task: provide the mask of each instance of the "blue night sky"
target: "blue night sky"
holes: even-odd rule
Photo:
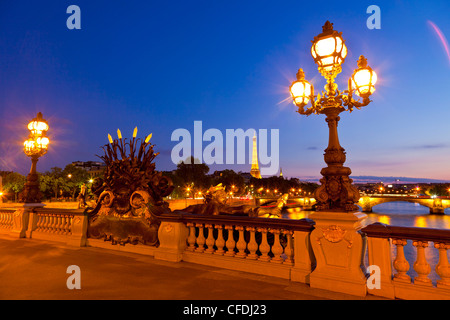
[[[177,166],[171,162],[170,153],[177,142],[171,141],[171,133],[178,128],[185,128],[193,134],[194,120],[203,121],[203,129],[216,128],[225,134],[225,129],[279,129],[280,165],[286,177],[319,176],[320,169],[325,166],[323,152],[327,145],[328,129],[323,115],[300,116],[289,98],[288,89],[298,69],[303,68],[307,78],[319,91],[326,82],[320,75],[310,53],[311,39],[322,31],[321,27],[327,19],[334,23],[334,29],[342,32],[349,52],[341,73],[335,81],[343,91],[361,53],[378,75],[377,91],[372,95],[372,103],[361,110],[341,114],[339,129],[340,141],[347,153],[347,163],[355,175],[402,176],[450,180],[450,102],[450,57],[445,45],[450,39],[450,1],[328,1],[221,1],[109,1],[93,0],[25,1],[19,0],[0,2],[0,170],[14,170],[26,175],[32,162],[23,154],[23,142],[28,134],[26,125],[40,110],[49,123],[50,150],[37,164],[41,172],[76,161],[98,160],[109,133],[115,137],[119,127],[125,137],[130,137],[136,125],[141,138],[153,132],[152,141],[160,155],[156,158],[158,170],[172,170]],[[81,30],[68,30],[66,8],[73,3],[81,8]],[[377,4],[381,10],[381,29],[369,30],[366,25],[368,5]],[[227,168],[249,172],[248,165],[211,165],[211,171]],[[432,25],[437,26],[445,38],[440,38]]]

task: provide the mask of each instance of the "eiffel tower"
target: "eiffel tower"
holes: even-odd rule
[[[250,174],[254,177],[258,179],[261,179],[261,175],[259,170],[258,159],[257,150],[256,133],[253,138],[252,160],[252,164],[250,172]]]

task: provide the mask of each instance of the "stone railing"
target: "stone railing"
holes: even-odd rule
[[[78,246],[86,246],[87,226],[88,222],[87,217],[81,210],[61,209],[50,209],[40,208],[38,209],[34,209],[30,214],[28,227],[26,233],[27,237],[31,238],[47,240],[58,241]]]
[[[368,237],[368,264],[379,267],[380,275],[379,288],[368,289],[368,293],[389,298],[410,299],[450,299],[450,268],[447,251],[450,247],[450,230],[435,229],[429,228],[388,226],[380,223],[374,223],[360,230]],[[415,248],[415,260],[412,269],[405,256],[405,248],[409,244]],[[433,246],[438,252],[438,261],[428,261],[425,251],[428,246]],[[434,283],[429,277],[433,267],[439,279]],[[396,248],[393,257],[392,250],[394,246]],[[416,276],[412,278],[410,274],[414,274],[414,269]]]
[[[233,216],[210,216],[190,214],[172,214],[159,217],[162,221],[158,234],[161,245],[155,253],[155,258],[173,261],[186,261],[236,270],[268,275],[284,278],[307,283],[311,272],[312,265],[309,242],[309,234],[314,227],[314,222],[310,220],[290,220]]]
[[[38,239],[63,242],[67,244],[78,246],[86,246],[87,224],[87,217],[81,210],[61,209],[47,209],[40,207],[36,207],[24,205],[15,209],[0,209],[0,233],[7,234],[15,237],[24,238],[24,237]]]
[[[184,213],[176,214],[164,214],[158,217],[161,222],[158,232],[159,246],[141,246],[129,244],[122,246],[113,246],[100,240],[87,239],[88,218],[81,210],[30,208],[25,207],[14,210],[0,209],[0,233],[23,237],[53,241],[79,246],[95,245],[116,250],[123,250],[152,255],[157,259],[176,262],[184,261],[233,270],[278,277],[308,284],[313,288],[320,288],[325,280],[340,283],[340,287],[330,286],[327,290],[353,294],[356,285],[367,289],[358,290],[360,297],[369,294],[394,299],[450,299],[450,267],[447,253],[450,246],[450,230],[389,226],[375,222],[351,234],[353,219],[346,224],[327,213],[321,213],[327,220],[315,217],[314,221],[307,219],[295,220],[262,218],[239,216],[213,216]],[[436,250],[436,260],[428,258],[429,250]],[[364,267],[358,257],[367,257]],[[374,278],[378,285],[369,285]],[[406,256],[412,257],[416,261],[408,261]],[[413,254],[404,254],[412,250]],[[363,246],[357,245],[360,240]]]

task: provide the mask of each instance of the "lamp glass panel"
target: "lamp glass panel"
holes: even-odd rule
[[[299,81],[294,83],[291,87],[291,93],[293,97],[295,105],[296,104],[307,104],[309,100],[309,96],[311,95],[311,85],[306,81]]]
[[[358,95],[372,94],[375,90],[374,84],[377,82],[377,78],[376,73],[368,69],[361,69],[357,71],[356,71],[353,77],[352,81],[353,87]]]
[[[334,38],[336,39],[336,52],[340,52],[342,48],[343,44],[343,42],[341,38],[339,37]]]
[[[335,61],[334,62],[334,57],[332,56],[328,56],[330,57],[322,58],[321,61],[322,66],[333,65]]]
[[[49,127],[48,126],[45,122],[37,121],[32,121],[28,124],[28,128],[30,131],[34,130],[42,132],[43,131],[47,131]]]
[[[316,50],[318,56],[325,56],[330,55],[334,53],[336,49],[336,45],[335,38],[331,37],[323,39],[322,39],[318,41],[315,45],[315,52]]]
[[[348,52],[347,49],[346,45],[344,43],[343,46],[341,53],[341,57],[345,59],[345,56],[346,58]]]

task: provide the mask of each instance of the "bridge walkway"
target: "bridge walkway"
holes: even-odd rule
[[[292,282],[282,279],[216,268],[185,262],[174,263],[157,260],[150,256],[91,247],[71,247],[56,243],[32,239],[18,239],[0,234],[0,300],[7,300],[162,300],[328,300],[383,300],[369,295],[363,298],[312,288],[305,284]],[[67,289],[66,282],[69,276],[66,272],[69,265],[76,265],[80,267],[81,275],[81,289]]]

